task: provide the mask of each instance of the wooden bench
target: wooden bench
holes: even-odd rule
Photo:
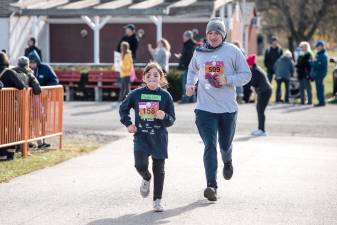
[[[59,71],[55,71],[59,80],[60,84],[62,84],[65,90],[66,101],[68,101],[73,100],[74,90],[74,88],[78,88],[79,87],[79,83],[81,79],[81,75],[79,71],[70,71],[72,70],[65,71],[57,70]]]
[[[101,101],[102,99],[102,89],[109,89],[118,90],[120,89],[120,85],[119,83],[117,74],[113,71],[100,71],[96,70],[94,71],[89,71],[88,76],[88,83],[90,83],[84,86],[87,88],[94,88],[95,92],[95,101]]]

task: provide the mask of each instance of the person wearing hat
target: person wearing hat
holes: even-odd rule
[[[58,85],[59,81],[54,71],[49,65],[45,63],[41,63],[41,60],[39,56],[36,51],[32,51],[28,56],[29,60],[29,66],[34,73],[34,75],[37,79],[41,87],[42,86],[51,86]],[[37,141],[38,145],[38,148],[46,148],[50,147],[50,144],[46,143],[44,139]],[[42,107],[38,106],[41,111],[43,118],[47,112]]]
[[[195,84],[198,80],[197,97],[197,102],[195,110],[197,127],[204,144],[204,154],[203,158],[206,176],[207,186],[204,192],[204,196],[210,201],[217,201],[217,169],[218,165],[217,156],[217,141],[219,142],[222,159],[224,164],[223,171],[223,177],[227,180],[231,179],[233,174],[232,155],[232,143],[235,131],[238,107],[235,88],[237,86],[241,86],[249,82],[251,78],[251,72],[244,56],[241,50],[233,44],[225,42],[227,34],[225,27],[224,22],[221,18],[215,17],[208,22],[206,29],[206,43],[202,46],[196,49],[189,65],[187,79],[186,90],[186,94],[191,97],[194,93],[196,88]]]
[[[289,103],[289,87],[290,79],[293,75],[295,70],[294,63],[292,59],[292,54],[290,50],[286,50],[282,56],[275,62],[274,66],[276,85],[276,97],[275,102],[277,103],[286,102],[284,103]],[[282,92],[281,90],[281,86],[283,82],[285,86],[284,100],[281,99]]]
[[[129,43],[130,49],[132,53],[132,57],[134,61],[136,58],[136,54],[139,42],[139,41],[136,35],[136,28],[134,24],[126,24],[128,25],[124,26],[125,32],[125,34],[120,41],[117,46],[116,51],[120,52],[121,44],[123,41]]]
[[[326,77],[328,69],[328,57],[325,49],[325,45],[324,41],[318,41],[315,46],[317,51],[316,55],[311,65],[312,68],[310,76],[314,79],[316,86],[316,90],[318,102],[319,103],[314,106],[316,107],[325,106],[324,85],[324,78]]]
[[[252,78],[248,84],[248,86],[249,86],[253,87],[256,93],[257,97],[257,103],[256,107],[258,118],[258,129],[250,133],[254,136],[266,136],[267,134],[265,130],[265,110],[272,94],[272,87],[270,83],[264,70],[256,64],[256,55],[254,54],[250,54],[247,58],[247,62],[250,68],[252,74]]]
[[[27,87],[31,87],[33,92],[33,94],[38,95],[41,93],[41,89],[40,85],[38,81],[34,75],[34,73],[29,67],[29,60],[27,57],[23,56],[20,56],[18,60],[18,65],[12,70],[15,70],[20,78],[24,83]]]
[[[53,69],[47,64],[46,63],[42,63],[40,58],[37,52],[36,51],[32,51],[28,56],[29,62],[29,66],[33,71],[35,76],[39,82],[40,86],[49,86],[58,85],[59,81]]]

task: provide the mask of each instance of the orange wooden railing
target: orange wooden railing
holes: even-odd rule
[[[57,86],[42,87],[42,93],[39,95],[33,95],[31,89],[19,90],[12,88],[5,88],[0,91],[0,147],[7,147],[17,145],[22,145],[22,154],[24,158],[28,156],[28,143],[32,141],[55,136],[59,136],[59,147],[61,150],[63,143],[63,87],[59,85]]]

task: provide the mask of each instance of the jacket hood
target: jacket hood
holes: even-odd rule
[[[28,57],[31,62],[35,62],[39,65],[41,62],[41,60],[38,54],[34,49],[33,51],[29,53]]]

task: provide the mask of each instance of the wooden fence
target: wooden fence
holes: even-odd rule
[[[39,95],[34,95],[31,89],[19,90],[12,88],[5,88],[0,90],[0,148],[18,145],[22,145],[22,154],[24,158],[28,156],[28,142],[50,137],[59,136],[59,148],[62,148],[63,142],[63,99],[64,93],[62,85],[42,87],[42,93]]]

